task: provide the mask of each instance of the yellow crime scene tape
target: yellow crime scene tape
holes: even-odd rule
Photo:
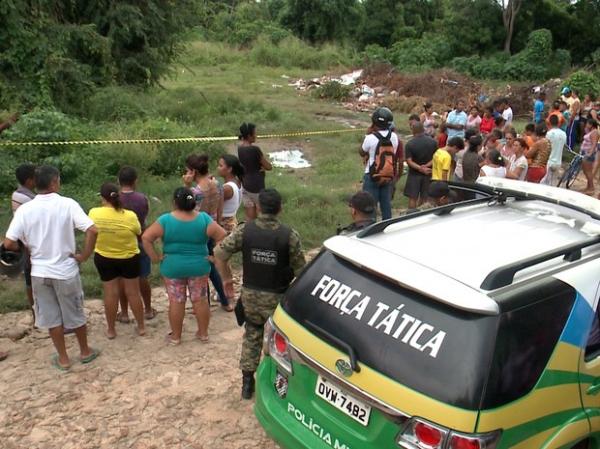
[[[175,138],[139,139],[98,140],[59,141],[42,141],[22,142],[4,141],[0,140],[0,147],[39,146],[83,145],[115,145],[138,144],[182,143],[212,142],[231,141],[238,141],[238,136],[224,136],[222,137],[215,136],[211,137],[197,137]],[[365,133],[363,129],[354,128],[346,129],[298,132],[291,132],[275,134],[269,134],[257,136],[260,139],[299,137],[360,132]]]

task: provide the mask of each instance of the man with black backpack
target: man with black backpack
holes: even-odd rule
[[[393,114],[388,108],[380,107],[372,114],[372,125],[366,135],[359,153],[365,160],[365,166],[363,184],[363,190],[370,193],[379,205],[383,221],[392,217],[391,202],[395,177],[398,169],[396,154],[399,144],[398,136],[390,129],[393,122]]]

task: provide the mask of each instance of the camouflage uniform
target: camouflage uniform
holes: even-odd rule
[[[243,339],[240,367],[243,371],[253,372],[257,370],[261,355],[264,325],[268,319],[274,312],[284,295],[270,292],[266,292],[242,287],[241,295],[246,318],[245,332]],[[227,262],[234,253],[242,251],[242,242],[245,224],[240,224],[215,250],[215,257]],[[299,234],[292,229],[289,242],[290,248],[289,252],[290,264],[296,274],[302,269],[306,262],[303,254]],[[271,229],[275,230],[279,228],[280,222],[276,215],[260,214],[255,221],[256,225],[263,229]]]

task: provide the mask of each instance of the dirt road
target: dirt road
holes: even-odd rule
[[[175,449],[274,449],[278,448],[265,434],[253,415],[251,403],[240,400],[240,375],[238,364],[242,331],[236,324],[233,315],[214,307],[210,330],[210,341],[207,345],[194,340],[195,322],[193,315],[187,314],[184,330],[184,341],[180,347],[168,347],[163,341],[168,329],[166,296],[162,288],[154,290],[154,303],[160,314],[148,324],[148,337],[135,337],[134,325],[119,325],[117,339],[109,342],[103,335],[104,327],[103,304],[99,300],[86,301],[89,318],[91,344],[103,351],[101,356],[89,366],[75,364],[70,373],[61,373],[49,365],[53,347],[46,333],[38,331],[28,332],[30,318],[25,312],[0,315],[0,349],[10,350],[10,358],[0,363],[0,447],[4,449],[86,449],[90,448]],[[77,357],[77,345],[74,337],[67,337],[70,356]],[[5,337],[10,333],[13,338],[25,336],[15,341]]]

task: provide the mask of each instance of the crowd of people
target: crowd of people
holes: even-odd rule
[[[392,112],[384,107],[376,109],[372,117],[372,124],[359,151],[364,163],[363,191],[370,193],[378,206],[383,219],[391,218],[391,203],[399,180],[407,166],[404,194],[408,199],[409,211],[432,204],[439,205],[442,197],[433,197],[430,193],[431,184],[450,181],[472,183],[483,177],[500,177],[555,186],[559,183],[565,149],[579,149],[583,159],[582,166],[587,183],[582,192],[593,195],[595,190],[594,180],[600,172],[599,142],[598,125],[600,104],[588,95],[580,102],[577,92],[566,87],[561,90],[561,97],[552,103],[550,109],[546,103],[546,94],[541,92],[537,95],[532,114],[533,121],[527,124],[523,132],[519,134],[514,126],[514,113],[507,99],[500,99],[488,107],[468,106],[460,99],[454,108],[441,114],[434,112],[431,103],[425,103],[422,115],[410,115],[408,122],[412,135],[405,146],[398,134]],[[374,176],[385,165],[380,162],[382,152],[393,154],[393,177],[383,178]],[[445,191],[444,186],[434,185],[431,192]]]
[[[79,346],[81,363],[91,363],[101,352],[88,344],[79,265],[92,257],[103,287],[107,340],[117,339],[117,323],[135,322],[137,335],[142,339],[147,333],[145,322],[155,318],[149,279],[153,263],[157,265],[167,293],[170,330],[164,341],[169,346],[181,345],[188,297],[198,326],[194,337],[203,344],[209,341],[211,284],[224,311],[233,312],[245,328],[240,365],[242,372],[242,398],[250,399],[254,391],[254,375],[260,359],[264,326],[291,281],[305,263],[298,233],[278,220],[283,201],[278,191],[266,188],[265,173],[273,167],[256,143],[256,126],[247,122],[241,125],[237,155],[223,154],[218,160],[216,177],[211,173],[208,155],[190,154],[186,159],[181,184],[173,193],[172,210],[159,216],[155,222],[148,224],[149,200],[138,188],[138,175],[134,167],[121,167],[117,183],[105,182],[99,189],[101,203],[86,214],[75,200],[60,195],[60,173],[55,167],[24,164],[15,170],[19,186],[12,196],[13,217],[0,250],[16,255],[23,265],[27,295],[36,327],[48,329],[56,351],[51,361],[56,370],[68,371],[72,364],[65,343],[65,333],[75,333]],[[502,177],[556,186],[563,162],[563,149],[580,144],[588,192],[592,192],[599,167],[598,105],[587,96],[582,103],[575,92],[567,88],[549,111],[541,92],[533,108],[532,121],[521,134],[513,127],[514,112],[505,98],[484,109],[459,100],[453,109],[441,115],[435,113],[428,102],[422,114],[408,117],[412,136],[404,146],[389,108],[377,108],[359,152],[363,162],[363,189],[348,200],[352,224],[338,232],[350,234],[375,223],[378,207],[382,219],[392,218],[392,199],[406,163],[408,170],[403,193],[408,199],[408,210],[447,204],[452,195],[447,181],[474,183],[484,177]],[[235,302],[233,279],[229,261],[235,253],[242,252],[243,274],[241,297]],[[77,250],[74,230],[85,233],[83,249]],[[246,223],[238,223],[236,216],[243,205]]]
[[[60,172],[54,167],[25,164],[17,168],[16,175],[19,186],[12,196],[13,217],[0,250],[4,263],[22,264],[30,304],[36,327],[48,330],[56,351],[51,360],[52,366],[61,371],[69,371],[72,365],[65,343],[65,333],[74,333],[79,343],[80,363],[90,363],[100,355],[100,351],[88,345],[83,291],[79,265],[92,258],[103,287],[106,324],[105,337],[110,340],[117,338],[117,322],[129,323],[131,310],[138,337],[144,337],[147,333],[145,322],[155,318],[157,311],[153,308],[149,279],[153,263],[158,264],[169,301],[168,316],[170,330],[164,340],[169,347],[181,344],[188,297],[197,323],[195,338],[202,343],[209,342],[210,288],[211,283],[222,308],[227,312],[234,312],[234,285],[229,260],[237,251],[243,254],[243,277],[242,294],[235,307],[238,321],[246,325],[240,363],[242,371],[242,397],[250,399],[254,391],[254,374],[260,359],[264,323],[275,309],[283,293],[305,262],[298,233],[278,220],[283,200],[276,190],[265,188],[265,173],[273,167],[256,144],[256,126],[245,122],[240,128],[238,155],[222,154],[217,163],[218,177],[209,173],[209,156],[193,154],[186,158],[182,185],[174,191],[171,211],[160,215],[154,223],[148,224],[149,204],[147,196],[137,190],[138,175],[134,167],[121,167],[117,183],[103,183],[99,190],[101,204],[86,213],[76,201],[60,195]],[[85,242],[81,251],[77,251],[75,231],[85,232]],[[247,221],[238,225],[237,212],[243,204]],[[0,359],[6,358],[8,354],[1,352]]]

